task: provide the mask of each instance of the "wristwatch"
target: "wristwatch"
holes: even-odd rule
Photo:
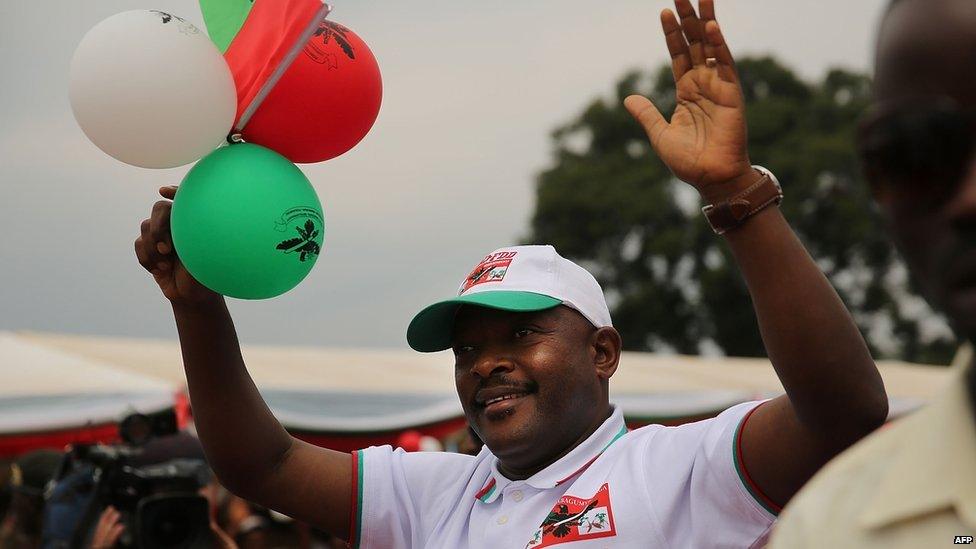
[[[778,205],[782,201],[783,195],[782,189],[775,175],[763,166],[753,165],[753,169],[759,172],[762,176],[757,182],[733,197],[720,203],[705,205],[701,210],[715,233],[721,235],[741,225],[750,217],[771,205]]]

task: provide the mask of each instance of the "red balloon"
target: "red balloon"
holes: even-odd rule
[[[337,23],[326,20],[321,25],[243,129],[243,140],[270,148],[297,163],[319,162],[339,156],[353,147],[368,133],[378,115],[382,94],[382,86],[379,68],[374,56],[364,41],[352,31]]]
[[[397,446],[408,452],[415,452],[421,450],[421,443],[422,435],[419,431],[413,430],[409,430],[401,433],[397,440]]]

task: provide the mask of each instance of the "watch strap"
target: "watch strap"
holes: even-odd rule
[[[771,205],[778,205],[782,200],[783,194],[779,185],[769,173],[761,170],[757,170],[761,175],[760,179],[741,192],[726,201],[704,206],[702,211],[714,232],[721,235],[741,225],[745,220]]]

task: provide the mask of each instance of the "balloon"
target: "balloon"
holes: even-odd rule
[[[443,446],[437,438],[427,435],[423,435],[420,431],[412,430],[408,430],[400,433],[396,442],[396,446],[408,452],[427,451],[425,452],[439,451],[443,451]]]
[[[407,430],[400,434],[397,439],[397,446],[408,452],[413,452],[420,451],[421,447],[422,435],[419,431],[413,430]]]
[[[221,52],[225,51],[244,22],[253,4],[253,0],[198,0],[210,38]]]
[[[432,436],[425,435],[420,438],[419,445],[419,451],[431,452],[444,450],[443,444],[441,444],[440,440]]]
[[[304,163],[324,161],[342,154],[352,148],[368,133],[378,114],[382,96],[382,82],[376,59],[364,41],[345,26],[327,19],[320,22],[312,36],[266,97],[262,100],[251,118],[243,121],[243,140],[271,148],[295,162]],[[234,75],[239,94],[238,119],[244,113],[265,77],[256,78],[257,68],[269,66],[269,56],[285,56],[280,50],[294,47],[295,39],[308,24],[309,18],[284,21],[286,10],[276,9],[273,2],[258,0],[225,55]],[[278,45],[269,49],[269,41]]]
[[[234,121],[237,100],[233,78],[223,57],[206,35],[190,23],[176,16],[156,10],[135,10],[117,14],[96,25],[84,36],[75,53],[70,68],[69,97],[75,117],[87,137],[106,153],[125,163],[148,168],[168,168],[190,163],[210,152],[226,137]]]
[[[185,177],[174,199],[171,215],[171,231],[176,252],[186,268],[200,283],[223,295],[246,299],[262,299],[278,296],[298,285],[314,266],[323,242],[324,220],[320,202],[312,186],[299,168],[277,153],[254,144],[235,144],[218,149],[197,163]]]

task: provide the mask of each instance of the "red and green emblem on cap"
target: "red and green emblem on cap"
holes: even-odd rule
[[[488,282],[501,282],[504,278],[507,271],[518,252],[516,251],[503,251],[488,255],[476,266],[466,278],[458,294],[462,294],[474,286]]]
[[[450,348],[454,322],[458,309],[464,305],[516,312],[533,312],[547,309],[560,305],[562,301],[547,295],[532,292],[505,290],[481,290],[474,292],[468,291],[481,284],[502,282],[518,252],[514,251],[499,251],[485,257],[469,274],[462,283],[458,297],[436,303],[425,308],[412,319],[407,331],[407,339],[410,346],[419,352],[435,352]]]

